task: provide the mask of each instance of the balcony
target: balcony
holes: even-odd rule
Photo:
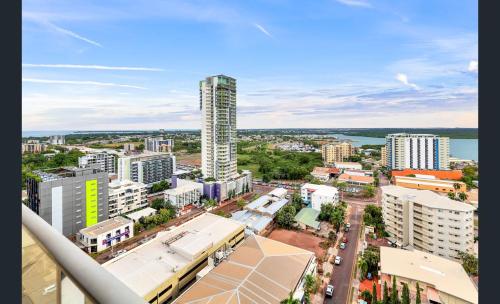
[[[115,277],[48,224],[24,205],[22,205],[22,303],[82,303],[121,303],[142,304],[147,303]]]

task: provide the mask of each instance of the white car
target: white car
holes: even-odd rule
[[[344,242],[342,242],[339,247],[341,248],[339,249],[345,249],[346,245]]]
[[[333,295],[334,290],[334,286],[329,284],[330,285],[327,285],[325,293],[327,297],[332,297]]]
[[[350,223],[346,223],[345,227],[346,226],[348,228],[352,227],[351,226],[351,224]]]
[[[339,256],[336,256],[335,259],[334,263],[336,264],[334,265],[340,265],[342,260],[343,259]]]

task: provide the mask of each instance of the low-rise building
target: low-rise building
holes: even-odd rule
[[[280,198],[282,199],[286,197],[288,191],[285,188],[277,187],[267,194],[268,195],[272,197]]]
[[[108,194],[109,202],[109,217],[111,218],[118,215],[130,212],[137,209],[145,207],[148,205],[147,196],[148,191],[145,184],[129,181],[120,181],[116,180],[108,184],[109,196]]]
[[[417,282],[419,285],[422,303],[463,304],[478,304],[478,291],[460,263],[453,261],[428,253],[416,250],[404,250],[382,246],[380,249],[380,275],[382,284],[385,282],[390,289],[394,278],[400,294],[401,294],[403,283],[408,285],[411,299],[415,297],[417,292]]]
[[[315,167],[311,173],[312,176],[317,179],[324,182],[328,181],[329,179],[339,175],[340,171],[338,168],[326,167]]]
[[[100,252],[106,249],[132,237],[134,232],[133,225],[133,221],[120,216],[119,216],[106,220],[97,224],[80,230],[77,236],[78,241],[89,253]]]
[[[141,217],[147,217],[155,215],[157,212],[157,210],[153,208],[149,207],[147,207],[136,211],[125,214],[124,216],[130,219],[135,223],[139,221]]]
[[[349,169],[362,170],[362,166],[360,163],[354,162],[335,162],[334,165],[335,168],[342,169]]]
[[[385,230],[390,235],[389,240],[399,247],[408,248],[413,248],[447,258],[458,260],[458,252],[464,252],[473,253],[474,235],[474,209],[472,205],[452,200],[445,196],[426,190],[417,190],[391,185],[382,187],[382,215],[386,226]]]
[[[203,194],[203,185],[204,184],[187,180],[177,179],[177,184],[176,188],[169,189],[164,191],[164,196],[166,201],[170,201],[173,205],[182,210],[186,206],[194,204],[199,203]]]
[[[294,299],[303,300],[306,275],[316,275],[317,262],[314,253],[270,239],[259,236],[250,236],[228,258],[212,269],[178,298],[173,302],[177,304],[188,303],[206,304],[211,303],[261,303],[278,304],[291,294]]]
[[[296,214],[295,219],[298,224],[300,228],[305,230],[308,229],[319,230],[320,228],[320,223],[317,219],[320,213],[320,211],[312,208],[303,208]]]
[[[361,186],[372,185],[374,182],[374,178],[370,176],[353,175],[344,173],[339,176],[338,181],[340,182],[344,182],[352,186]]]
[[[120,280],[137,294],[151,304],[165,303],[178,294],[181,289],[191,283],[198,273],[210,263],[214,265],[218,258],[225,255],[244,239],[244,226],[234,220],[209,213],[205,213],[187,222],[168,231],[160,231],[155,238],[101,265]]]
[[[337,188],[330,186],[307,183],[301,187],[301,196],[303,200],[306,204],[310,204],[313,209],[320,210],[322,205],[327,203],[336,205],[339,201],[339,193]]]
[[[410,169],[406,169],[402,170],[392,170],[391,172],[391,176],[397,176],[420,175],[431,175],[435,177],[435,178],[447,180],[461,180],[463,176],[463,174],[461,170],[430,170]]]
[[[429,190],[437,192],[447,193],[460,192],[467,192],[466,184],[462,182],[458,181],[445,180],[437,179],[433,176],[427,177],[429,176],[416,175],[416,177],[402,176],[393,176],[392,180],[393,180],[394,185],[409,188],[423,190]]]

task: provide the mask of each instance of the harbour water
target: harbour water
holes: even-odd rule
[[[473,160],[478,161],[478,139],[450,139],[450,156],[462,159]],[[331,134],[339,139],[348,139],[352,141],[353,146],[358,147],[371,144],[378,145],[385,144],[385,138],[366,137],[360,136],[351,136],[340,134]]]

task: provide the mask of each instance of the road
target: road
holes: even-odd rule
[[[342,304],[347,303],[352,273],[354,263],[356,262],[357,243],[362,216],[364,206],[367,202],[359,201],[351,203],[352,209],[349,219],[351,226],[350,231],[346,233],[348,240],[348,244],[344,250],[339,250],[339,254],[342,258],[341,265],[334,265],[334,269],[329,283],[334,285],[334,293],[332,298],[325,298],[324,303],[329,303]]]

